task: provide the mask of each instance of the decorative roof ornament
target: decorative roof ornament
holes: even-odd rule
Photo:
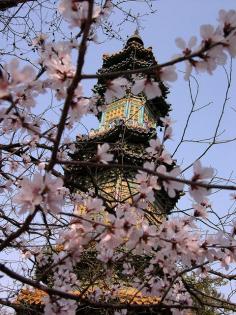
[[[135,42],[136,42],[140,44],[143,46],[144,44],[142,39],[139,33],[138,29],[136,29],[133,35],[130,36],[127,41],[126,45],[128,46],[130,43]]]

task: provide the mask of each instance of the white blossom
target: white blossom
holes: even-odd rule
[[[159,86],[159,83],[152,80],[148,78],[144,79],[136,80],[134,84],[131,89],[131,92],[135,95],[139,94],[142,92],[145,94],[148,100],[158,97],[162,96],[162,94],[161,90]]]
[[[193,206],[194,212],[194,216],[196,217],[200,217],[204,219],[207,218],[208,214],[206,210],[206,207],[203,206],[199,204],[194,204]]]
[[[58,7],[59,11],[63,17],[69,24],[71,28],[74,27],[78,27],[83,28],[86,21],[87,20],[89,11],[88,12],[89,6],[89,5],[88,1],[83,1],[65,0],[61,0]],[[101,10],[100,9],[97,5],[94,5],[93,10],[92,18],[95,20],[98,18]]]
[[[211,190],[204,187],[201,187],[197,185],[199,183],[207,183],[203,180],[205,179],[212,178],[214,174],[214,169],[210,167],[202,167],[200,160],[196,160],[198,161],[194,162],[193,167],[194,174],[191,180],[192,182],[197,183],[191,185],[190,188],[189,192],[191,196],[196,202],[201,203],[204,198],[211,193]]]
[[[225,27],[236,27],[236,11],[234,10],[224,11],[226,10],[222,9],[219,12],[219,17],[218,19],[221,24]]]
[[[167,66],[169,67],[165,67],[161,68],[159,72],[160,78],[163,81],[169,81],[171,82],[176,81],[178,76],[177,77],[176,68],[175,66]]]
[[[161,149],[161,143],[159,139],[160,138],[155,138],[157,139],[152,139],[149,141],[150,147],[149,146],[146,150],[150,155],[155,156],[158,154],[159,154],[159,153]]]
[[[103,145],[98,144],[97,154],[97,158],[99,162],[106,164],[111,161],[113,160],[113,154],[108,153],[108,151],[110,148],[110,146],[106,143],[102,144]]]
[[[164,187],[170,197],[173,198],[176,196],[177,192],[183,190],[184,184],[181,182],[176,181],[163,178],[162,181]],[[160,165],[157,169],[156,171],[164,175],[170,176],[175,178],[179,176],[181,174],[180,169],[179,167],[176,167],[169,172],[167,172],[167,170],[165,166],[164,165]]]
[[[119,99],[124,97],[126,90],[128,82],[125,78],[118,78],[116,79],[107,81],[107,89],[104,95],[105,96],[105,100],[108,104],[112,102],[114,98],[115,98]]]
[[[223,41],[223,37],[212,25],[208,24],[204,25],[201,25],[200,30],[200,34],[203,40],[203,41],[208,42],[218,42]]]
[[[19,185],[21,186],[20,191],[14,198],[14,202],[21,206],[21,213],[28,211],[32,212],[35,208],[35,207],[40,205],[44,210],[53,212],[57,214],[60,210],[63,203],[63,194],[59,191],[63,189],[63,181],[59,178],[53,178],[49,173],[44,176],[36,172],[31,181],[29,178],[24,177]]]

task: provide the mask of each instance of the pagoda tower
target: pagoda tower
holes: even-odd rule
[[[72,160],[87,161],[93,161],[97,151],[98,144],[108,143],[110,147],[110,151],[114,156],[114,163],[119,164],[120,167],[113,168],[90,166],[74,166],[68,167],[65,171],[66,183],[71,191],[94,192],[95,197],[101,197],[106,203],[107,208],[113,209],[118,202],[123,203],[131,200],[137,193],[137,184],[135,178],[137,171],[121,167],[124,165],[133,165],[141,168],[146,161],[151,161],[151,157],[147,154],[146,149],[149,145],[149,140],[157,138],[157,128],[162,126],[161,118],[166,116],[170,110],[170,106],[166,100],[168,90],[160,80],[155,72],[149,74],[150,77],[159,83],[163,96],[148,101],[144,94],[134,95],[128,90],[123,98],[119,99],[114,98],[111,103],[106,105],[104,110],[98,114],[99,124],[99,129],[90,131],[88,135],[78,136],[75,143],[76,147],[74,152],[71,156]],[[145,48],[142,40],[137,31],[128,40],[121,51],[110,55],[104,53],[102,69],[98,70],[98,74],[103,74],[115,72],[123,70],[129,70],[152,67],[157,64],[151,47]],[[155,192],[155,202],[149,205],[149,210],[155,217],[166,216],[174,206],[179,197],[170,198],[164,189]],[[104,108],[105,100],[104,94],[107,88],[107,79],[100,77],[97,83],[94,87],[94,92],[98,97],[97,105]],[[126,74],[126,79],[132,83],[134,79],[133,75]],[[170,170],[174,165],[164,165]]]
[[[138,185],[135,178],[137,171],[124,165],[143,166],[144,162],[155,160],[146,152],[150,139],[157,139],[157,129],[162,127],[161,118],[167,116],[171,106],[166,101],[168,90],[160,80],[155,72],[147,74],[158,83],[162,91],[162,96],[148,101],[144,94],[134,95],[128,90],[123,98],[119,99],[114,98],[111,103],[105,105],[105,94],[107,87],[107,80],[102,75],[94,87],[94,92],[98,97],[97,106],[105,109],[98,114],[99,124],[98,130],[91,130],[88,135],[77,136],[75,143],[75,151],[69,155],[73,161],[91,162],[83,165],[70,165],[65,168],[65,185],[73,192],[85,195],[89,193],[96,197],[102,198],[105,205],[105,211],[115,213],[116,205],[132,201],[137,192]],[[123,49],[115,54],[103,56],[103,65],[97,74],[103,74],[126,70],[145,68],[157,65],[151,48],[145,48],[140,35],[136,31],[127,41]],[[100,288],[109,288],[109,283],[122,282],[123,286],[117,298],[120,303],[143,304],[155,304],[159,302],[159,297],[144,296],[136,290],[130,286],[129,279],[121,273],[122,267],[119,263],[112,267],[112,272],[108,280],[100,277],[94,285]],[[159,224],[162,218],[166,216],[175,205],[179,198],[179,194],[174,198],[170,198],[163,188],[155,193],[155,201],[148,205],[148,210],[145,216],[154,224]],[[76,268],[76,272],[81,283],[87,284],[103,267],[103,263],[97,259],[97,254],[94,247],[90,246],[84,252]],[[27,314],[34,315],[43,310],[43,299],[47,293],[39,290],[30,291],[26,289],[21,291],[16,302],[29,307]],[[109,143],[109,152],[114,155],[113,164],[119,165],[119,167],[103,165],[96,165],[96,159],[98,144]],[[130,256],[139,268],[141,274],[146,266],[146,258],[136,255]],[[49,274],[46,279],[42,277],[43,271],[36,266],[35,278],[51,286]],[[127,315],[148,315],[154,313],[149,308],[138,311],[134,310],[128,311]],[[78,307],[77,315],[94,314],[94,309],[90,307]],[[114,310],[99,309],[95,314],[102,315],[112,315]],[[122,76],[132,83],[134,79],[132,75]],[[155,314],[170,315],[171,311],[165,310]],[[176,164],[164,166],[170,171]],[[45,248],[45,255],[51,255],[50,249]],[[24,315],[24,311],[18,310],[17,315]]]

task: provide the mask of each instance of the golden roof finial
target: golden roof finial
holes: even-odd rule
[[[132,42],[137,42],[142,45],[144,45],[144,44],[141,37],[139,33],[138,26],[134,32],[134,34],[129,37],[127,41],[127,45],[128,44]]]

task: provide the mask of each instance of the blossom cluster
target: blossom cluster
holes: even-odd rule
[[[59,213],[63,204],[63,194],[65,190],[62,179],[58,178],[53,178],[50,174],[46,173],[45,175],[41,175],[40,173],[36,173],[31,180],[25,177],[21,180],[20,185],[20,192],[14,197],[14,201],[19,205],[21,205],[21,209],[20,212],[23,213],[27,211],[33,212],[37,206],[41,206],[43,210],[52,212],[53,213]]]
[[[77,210],[70,230],[61,235],[60,244],[64,244],[64,252],[60,252],[55,260],[63,265],[57,269],[65,268],[65,264],[62,258],[66,253],[70,253],[71,265],[77,263],[82,259],[87,247],[96,240],[96,249],[97,259],[103,263],[104,269],[101,277],[109,277],[112,272],[112,266],[123,261],[123,273],[133,278],[132,286],[145,296],[156,296],[160,297],[165,296],[164,301],[167,305],[192,305],[192,299],[181,279],[182,274],[184,270],[193,270],[202,274],[202,267],[211,260],[220,263],[222,267],[227,269],[229,264],[236,261],[235,242],[234,236],[219,233],[214,236],[209,236],[202,240],[196,229],[194,218],[188,218],[163,220],[159,226],[153,225],[141,214],[140,210],[128,204],[118,206],[114,215],[110,214],[103,218],[96,215],[101,211],[102,203],[100,199],[93,203],[90,197],[82,204],[87,208],[86,216],[82,217]],[[108,290],[101,290],[91,295],[92,301],[112,300],[119,295],[120,286],[111,284]],[[127,253],[132,253],[136,258],[145,256],[149,261],[144,271],[144,278],[134,277],[136,268],[135,261],[131,260]],[[184,310],[176,312],[173,308],[173,314],[187,314]],[[63,278],[72,269],[68,268],[59,279]],[[80,284],[75,277],[71,284],[76,283],[79,289]],[[224,244],[223,252],[220,244]],[[161,269],[161,275],[156,271]],[[71,290],[71,285],[65,291]]]

